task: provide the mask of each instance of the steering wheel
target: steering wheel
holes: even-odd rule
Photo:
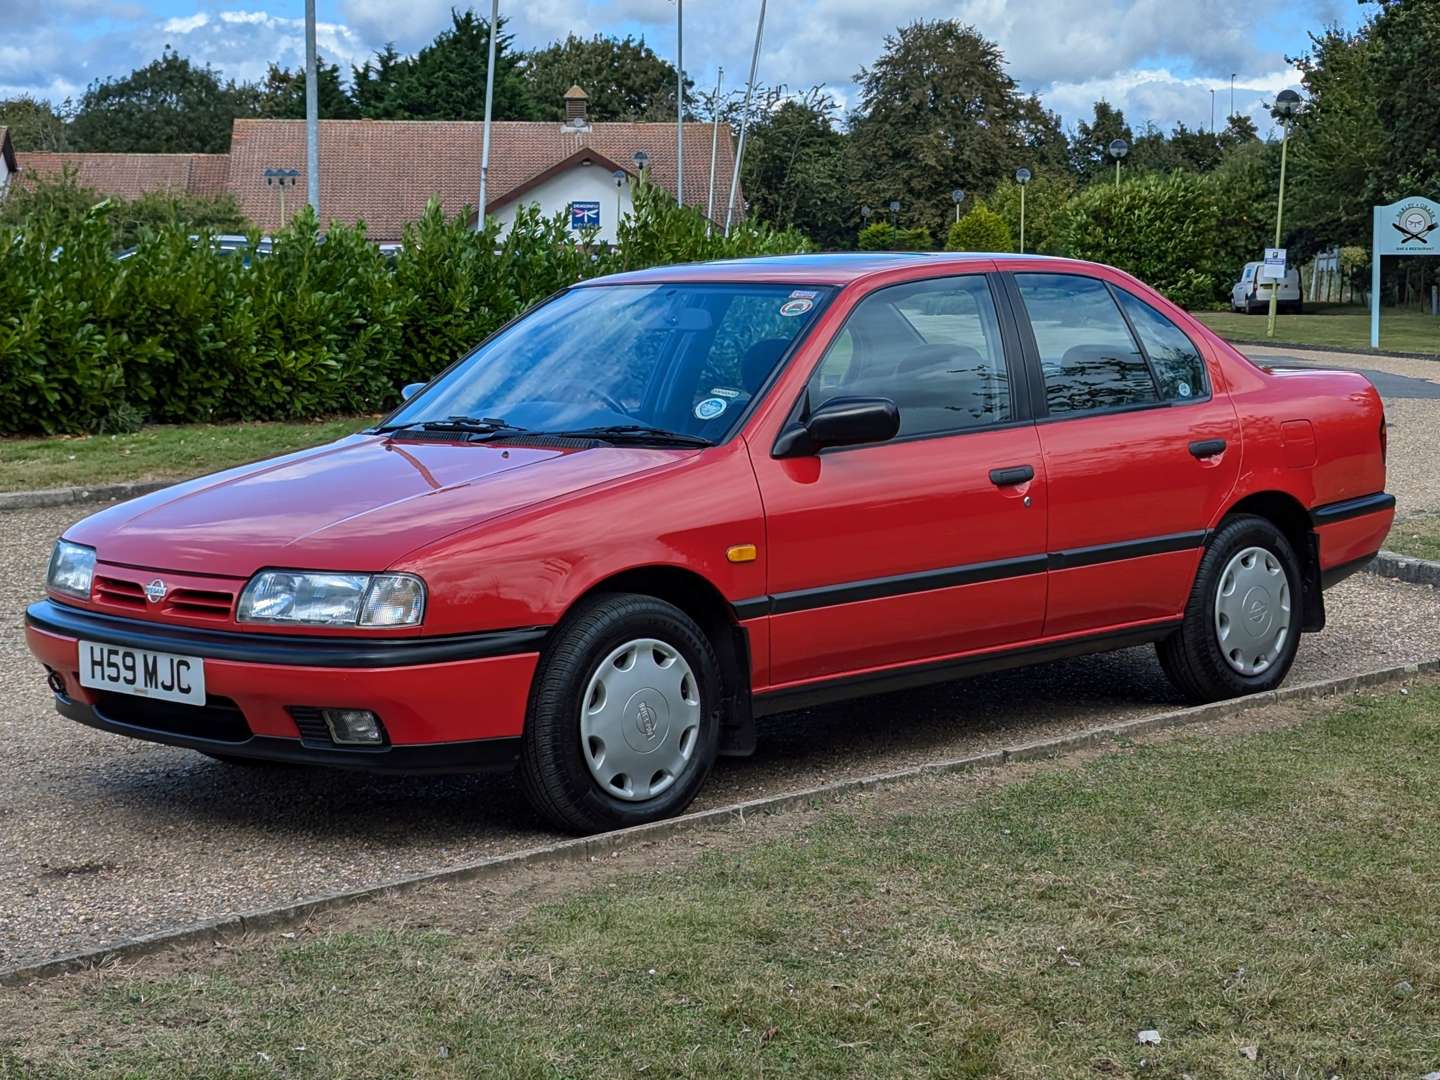
[[[576,387],[583,393],[605,405],[610,410],[624,416],[634,418],[632,413],[625,406],[609,393],[595,386],[576,381],[562,384],[557,389],[564,387]]]

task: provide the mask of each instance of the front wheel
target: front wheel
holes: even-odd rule
[[[1301,582],[1299,562],[1285,535],[1267,519],[1246,514],[1227,519],[1214,534],[1201,560],[1180,629],[1156,645],[1161,664],[1172,683],[1193,702],[1209,702],[1273,689],[1283,681],[1295,658],[1299,643]]]
[[[596,597],[562,621],[537,671],[529,705],[519,767],[520,786],[535,809],[553,824],[576,833],[590,833],[655,821],[678,814],[694,799],[716,758],[720,725],[721,682],[718,659],[700,628],[681,610],[656,598],[631,594],[613,594]]]

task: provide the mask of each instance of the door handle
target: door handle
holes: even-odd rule
[[[1198,459],[1215,456],[1221,453],[1226,449],[1227,443],[1224,438],[1190,442],[1189,447],[1189,453]]]
[[[1013,486],[1027,482],[1034,478],[1034,468],[1029,465],[990,469],[989,476],[992,483],[1000,487]]]

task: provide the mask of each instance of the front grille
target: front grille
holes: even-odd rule
[[[97,692],[95,708],[102,718],[155,732],[226,742],[239,743],[248,740],[252,734],[242,712],[232,699],[210,695],[203,707],[108,692]]]
[[[290,706],[288,710],[300,733],[302,742],[331,746],[335,745],[328,726],[324,719],[320,709],[311,707]]]
[[[235,603],[235,594],[230,590],[171,585],[166,594],[158,603],[151,603],[146,599],[144,583],[106,575],[96,575],[92,591],[92,601],[105,607],[161,615],[166,614],[219,621],[227,621]]]
[[[106,576],[98,576],[94,579],[93,592],[93,599],[97,602],[115,606],[143,609],[147,602],[142,587],[139,583]]]

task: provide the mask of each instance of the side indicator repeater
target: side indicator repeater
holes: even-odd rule
[[[753,544],[743,544],[729,547],[726,551],[726,559],[732,563],[742,563],[755,561],[757,557],[757,547]]]

